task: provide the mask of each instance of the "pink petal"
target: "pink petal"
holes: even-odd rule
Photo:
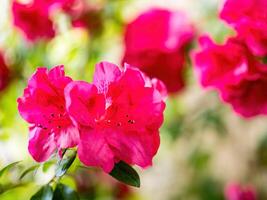
[[[102,94],[98,94],[97,88],[93,85],[82,81],[75,81],[71,83],[65,88],[65,90],[66,106],[69,113],[73,120],[85,126],[93,126],[95,123],[95,119],[98,119],[105,111],[105,99],[103,95]]]
[[[47,130],[42,129],[35,126],[30,128],[30,137],[28,147],[28,149],[33,158],[38,162],[42,162],[45,161],[52,155],[56,148],[56,145],[52,134]]]
[[[30,123],[38,124],[39,123],[43,124],[47,117],[44,117],[44,115],[48,116],[52,113],[57,113],[61,108],[59,107],[65,106],[64,93],[64,87],[72,80],[68,77],[64,76],[63,66],[59,66],[54,68],[49,71],[45,68],[38,68],[37,70],[29,80],[28,83],[28,87],[24,91],[23,97],[17,99],[18,103],[18,108],[21,115],[24,119]]]
[[[65,76],[64,67],[64,65],[58,65],[60,66],[56,66],[51,69],[48,73],[48,77],[50,81],[56,88],[60,89],[64,89],[68,83],[69,83],[73,80],[69,77]]]
[[[79,132],[78,128],[72,125],[69,125],[71,126],[61,128],[60,133],[59,131],[56,135],[55,133],[55,140],[57,143],[57,147],[62,149],[66,148],[70,148],[76,146],[79,142]]]
[[[18,109],[20,114],[27,122],[31,123],[40,124],[44,121],[45,121],[44,115],[49,115],[58,111],[58,107],[52,103],[51,102],[55,103],[58,99],[44,92],[40,89],[31,90],[30,88],[26,88],[22,97],[17,99],[18,105]]]
[[[123,132],[117,131],[113,130],[115,131],[110,131],[110,132],[107,137],[107,140],[110,146],[112,146],[113,151],[116,157],[122,160],[123,160],[129,164],[135,164],[139,166],[144,167],[151,166],[152,164],[152,160],[157,151],[159,147],[160,141],[159,135],[158,131],[153,133],[148,131],[142,132],[141,130],[138,132]]]
[[[121,76],[121,72],[119,68],[119,67],[114,64],[107,62],[101,62],[96,65],[93,81],[93,84],[95,84],[100,92],[102,93],[106,93],[108,89],[110,83],[111,83],[117,80]]]
[[[99,167],[103,168],[104,171],[108,173],[113,169],[114,165],[114,157],[113,153],[106,140],[102,132],[97,130],[91,129],[82,129],[81,134],[81,139],[78,148],[78,154],[79,158],[83,164],[84,163],[87,166],[92,166]]]

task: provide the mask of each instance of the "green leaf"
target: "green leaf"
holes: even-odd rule
[[[131,166],[126,163],[122,161],[118,162],[120,163],[116,163],[112,171],[109,173],[111,176],[119,181],[131,186],[138,187],[140,187],[140,178],[138,174]]]
[[[39,167],[41,165],[35,165],[25,170],[21,175],[19,179],[21,180],[22,179],[29,173],[33,171]]]
[[[79,200],[79,197],[76,191],[75,191],[71,188],[63,184],[59,183],[59,185],[58,183],[54,192],[53,200]]]
[[[28,184],[24,183],[18,183],[14,184],[10,183],[9,184],[5,184],[1,185],[0,183],[0,195],[5,192],[16,188],[25,186]]]
[[[70,152],[69,154],[65,153],[64,152],[64,156],[62,160],[61,159],[57,165],[56,172],[56,176],[59,177],[63,176],[67,171],[74,161],[76,157],[76,151],[68,151]]]
[[[48,161],[44,163],[42,169],[42,170],[45,174],[54,163],[55,165],[55,162],[53,161]]]
[[[4,173],[12,168],[16,165],[22,161],[16,161],[18,162],[11,163],[5,167],[0,170],[0,179],[1,177]]]
[[[47,185],[44,186],[32,196],[30,200],[52,200],[53,198],[53,190],[51,186],[47,184]]]

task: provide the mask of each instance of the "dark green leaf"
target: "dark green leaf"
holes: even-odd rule
[[[140,179],[138,173],[130,166],[124,162],[122,161],[118,162],[120,163],[116,163],[113,169],[109,174],[113,177],[119,181],[120,181],[128,185],[136,187],[140,187]]]
[[[53,200],[79,200],[79,197],[77,193],[71,188],[63,184],[59,183],[59,185],[58,183],[54,192]]]
[[[13,163],[12,163],[8,165],[0,170],[0,179],[1,177],[4,173],[12,168],[20,162],[22,161],[18,161]]]
[[[69,154],[65,153],[63,159],[59,161],[59,163],[57,165],[56,172],[56,176],[59,177],[63,176],[67,171],[74,161],[76,157],[76,151],[68,151],[70,152]]]
[[[41,165],[35,165],[25,170],[21,175],[19,179],[21,180],[23,178],[29,173],[33,171],[39,167]]]
[[[51,186],[50,185],[46,185],[44,186],[32,196],[30,200],[52,200],[53,198],[53,190]]]

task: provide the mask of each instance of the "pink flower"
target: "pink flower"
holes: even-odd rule
[[[245,186],[243,187],[238,184],[232,183],[228,185],[227,185],[225,189],[225,196],[226,200],[256,200],[256,192],[254,187],[250,186]]]
[[[241,21],[245,18],[250,18],[256,20],[266,20],[267,18],[266,13],[267,5],[267,1],[265,0],[243,0],[241,5],[239,1],[235,0],[225,0],[225,2],[222,9],[220,13],[220,17],[230,24],[235,24]]]
[[[49,13],[47,9],[43,8],[40,4],[36,3],[30,4],[21,4],[17,2],[13,1],[12,7],[13,19],[14,26],[15,26],[21,30],[29,41],[34,41],[40,39],[49,39],[53,37],[54,37],[55,33],[51,19],[49,17]]]
[[[3,56],[1,52],[0,55],[0,91],[4,89],[8,85],[9,81],[10,71],[6,64]]]
[[[72,82],[71,78],[65,76],[63,66],[58,66],[48,71],[46,68],[38,68],[36,72],[29,80],[27,88],[25,89],[22,97],[18,98],[18,109],[21,115],[30,125],[30,136],[28,149],[33,158],[37,161],[40,162],[47,160],[56,149],[60,150],[64,148],[74,147],[78,144],[79,138],[79,132],[70,119],[66,111],[65,106],[64,89],[66,85]]]
[[[47,8],[48,9],[54,8],[58,8],[68,11],[74,6],[74,3],[78,0],[33,0],[37,3],[35,4],[39,4],[42,8],[43,6],[43,9]]]
[[[139,70],[127,66],[121,71],[116,65],[105,62],[101,62],[96,67],[93,84],[83,82],[75,81],[69,84],[65,90],[66,101],[67,109],[73,121],[79,125],[80,131],[80,142],[78,146],[78,155],[82,163],[88,166],[97,166],[102,167],[105,172],[110,172],[116,162],[122,160],[130,164],[135,164],[142,167],[146,167],[152,164],[152,159],[159,147],[159,129],[163,120],[163,111],[165,107],[165,103],[163,102],[161,93],[153,87],[146,86],[146,81],[143,75]]]
[[[123,61],[139,68],[147,74],[148,76],[157,78],[164,82],[169,92],[173,93],[181,90],[184,86],[184,76],[183,72],[185,63],[186,46],[192,41],[194,33],[194,29],[184,14],[179,12],[173,12],[161,9],[152,9],[142,14],[133,21],[127,25],[125,35],[125,52]]]
[[[235,0],[226,0],[222,10],[219,16],[234,27],[238,33],[239,37],[243,38],[243,39],[252,52],[256,55],[261,56],[267,56],[267,35],[266,31],[267,25],[267,0],[244,0],[240,5],[240,2]]]
[[[209,37],[203,37],[199,40],[203,49],[194,54],[194,61],[196,70],[200,78],[201,84],[205,87],[210,87],[215,88],[219,91],[222,98],[225,102],[230,103],[235,111],[245,117],[250,117],[262,114],[266,115],[267,113],[267,88],[266,89],[267,81],[267,75],[266,66],[257,61],[246,47],[238,38],[230,38],[225,44],[219,45],[213,43]]]

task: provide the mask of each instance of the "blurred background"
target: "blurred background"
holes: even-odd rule
[[[78,6],[69,10],[55,7],[49,14],[52,24],[53,33],[40,36],[22,22],[16,22],[15,9],[11,0],[0,0],[0,51],[3,58],[0,62],[6,69],[0,69],[1,82],[0,101],[0,168],[16,161],[22,161],[18,166],[0,177],[0,200],[11,200],[15,199],[26,200],[53,176],[53,165],[49,163],[41,168],[34,168],[34,172],[25,176],[22,181],[18,179],[18,173],[36,164],[27,152],[28,132],[28,124],[18,115],[16,99],[21,96],[29,78],[38,66],[45,66],[49,68],[61,64],[65,65],[66,74],[77,80],[91,81],[95,63],[105,60],[121,65],[123,61],[127,62],[127,42],[131,39],[125,39],[127,25],[143,13],[153,8],[157,8],[181,12],[186,16],[188,25],[183,25],[182,30],[186,30],[189,26],[192,33],[182,45],[183,53],[180,61],[182,85],[172,91],[168,97],[164,123],[161,129],[161,145],[156,156],[152,167],[144,170],[136,167],[141,179],[141,187],[136,189],[119,183],[97,169],[71,169],[68,175],[64,177],[62,181],[78,192],[82,199],[89,199],[106,200],[110,199],[197,200],[218,200],[225,199],[225,191],[228,185],[234,184],[238,188],[246,188],[257,194],[257,199],[267,199],[267,125],[265,117],[257,117],[245,119],[233,112],[229,105],[223,104],[215,91],[202,89],[195,75],[190,58],[192,50],[197,48],[197,36],[207,33],[219,42],[224,40],[226,36],[231,35],[233,31],[218,18],[218,13],[222,3],[218,0],[86,0],[86,9],[77,14]],[[23,20],[30,20],[39,31],[48,24],[45,21],[45,14],[34,12],[28,15],[21,13]],[[155,33],[163,30],[155,28]],[[30,3],[26,0],[20,4]],[[24,32],[29,29],[31,34]],[[133,46],[136,41],[131,41]],[[41,22],[35,19],[39,17]]]

